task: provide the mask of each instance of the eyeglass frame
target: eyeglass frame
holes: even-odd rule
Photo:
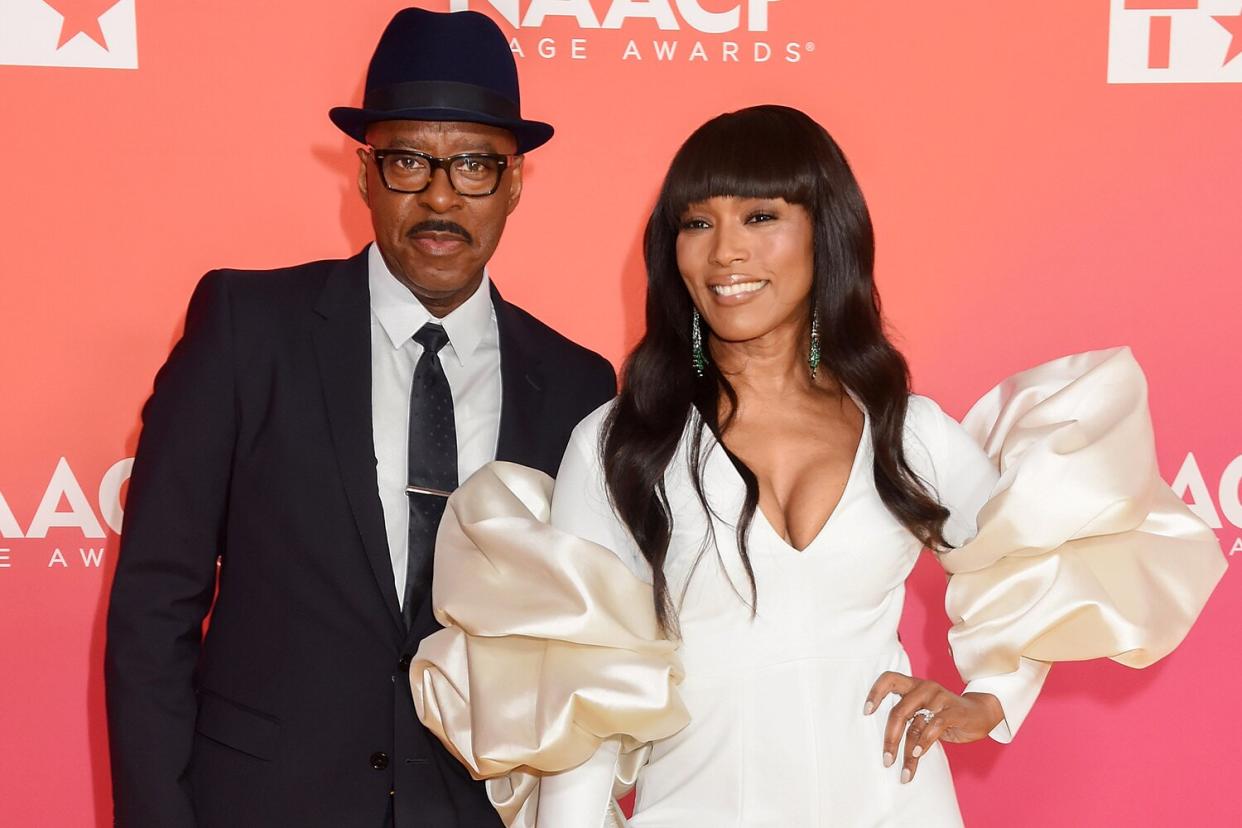
[[[416,194],[424,192],[431,184],[437,170],[442,169],[453,191],[461,196],[471,198],[480,198],[492,196],[497,192],[504,174],[518,155],[482,152],[472,152],[460,153],[445,157],[438,157],[422,151],[403,148],[377,148],[366,144],[365,150],[375,162],[380,181],[389,191],[400,194]],[[463,193],[454,185],[450,166],[452,162],[464,158],[483,158],[493,160],[498,164],[496,180],[491,190],[484,193]],[[426,160],[430,168],[426,183],[417,190],[396,189],[388,183],[384,170],[383,158],[388,155],[399,156],[415,156]]]

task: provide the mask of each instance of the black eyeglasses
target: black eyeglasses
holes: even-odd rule
[[[381,179],[386,188],[394,192],[409,194],[423,192],[430,184],[436,169],[444,169],[454,191],[463,196],[476,197],[490,196],[496,192],[504,172],[516,156],[490,153],[464,153],[446,157],[437,157],[420,151],[401,149],[378,149],[367,146],[367,151],[375,160]]]

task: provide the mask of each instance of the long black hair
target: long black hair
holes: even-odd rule
[[[737,392],[711,361],[700,379],[691,365],[691,319],[694,308],[677,266],[675,246],[684,213],[690,205],[713,197],[778,198],[803,206],[812,216],[814,272],[808,318],[814,306],[819,321],[822,367],[860,401],[870,415],[876,489],[888,509],[918,539],[931,548],[944,549],[943,526],[949,513],[928,492],[906,461],[902,440],[909,388],[908,365],[885,335],[874,278],[874,233],[864,198],[844,155],[826,130],[805,114],[789,107],[764,105],[718,116],[698,128],[676,152],[645,230],[644,254],[648,278],[645,335],[624,363],[622,390],[604,425],[601,443],[607,489],[613,506],[652,568],[656,614],[666,634],[677,634],[676,610],[664,572],[673,519],[663,479],[694,409],[718,438],[724,435],[737,408]],[[746,540],[759,497],[757,477],[738,457],[728,453],[745,482],[746,495],[736,528],[741,560],[750,582],[752,613],[758,598]],[[702,477],[702,429],[693,429],[689,468],[699,502],[708,510]]]

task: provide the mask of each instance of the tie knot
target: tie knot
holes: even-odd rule
[[[437,354],[449,341],[448,335],[442,325],[428,322],[413,335],[413,339],[423,347],[425,352],[433,355]]]

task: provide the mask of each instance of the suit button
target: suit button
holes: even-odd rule
[[[387,768],[389,764],[389,758],[387,754],[382,752],[375,752],[370,757],[370,763],[372,768],[379,770],[383,770]]]
[[[401,658],[398,665],[401,672],[408,672],[411,664],[413,656],[409,654],[404,654]]]

